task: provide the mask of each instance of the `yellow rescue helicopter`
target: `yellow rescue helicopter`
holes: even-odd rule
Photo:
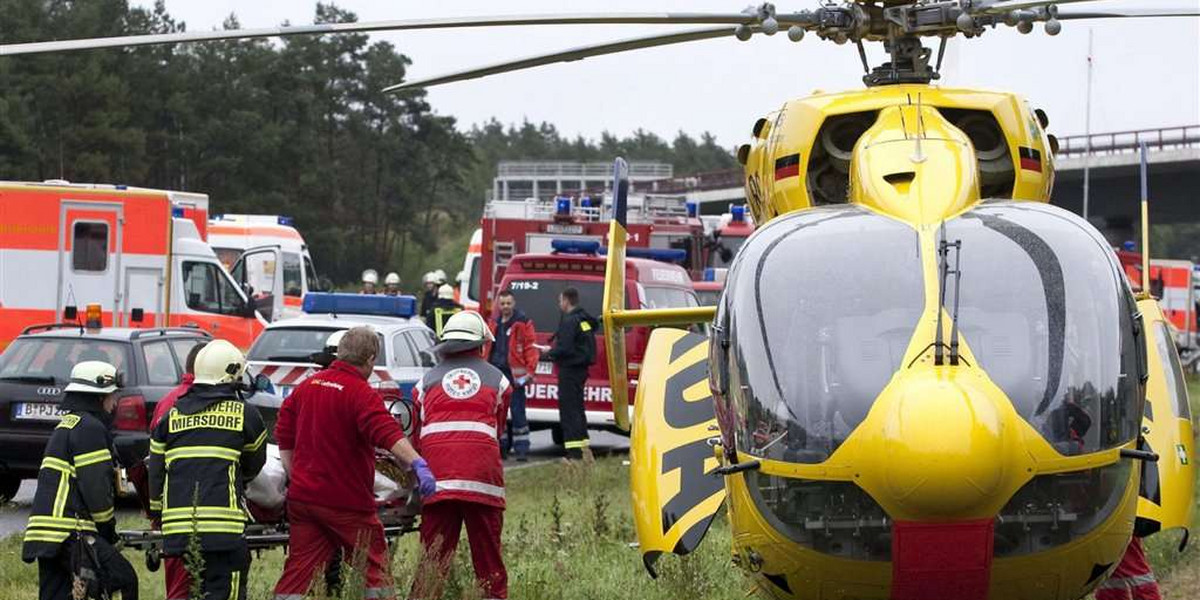
[[[711,324],[707,336],[669,327],[654,329],[641,368],[632,420],[632,489],[641,553],[651,574],[661,554],[694,551],[723,506],[733,533],[733,561],[753,576],[758,592],[777,599],[1071,600],[1088,595],[1119,562],[1132,535],[1189,526],[1197,459],[1184,379],[1162,312],[1152,297],[1135,296],[1106,240],[1082,218],[1047,204],[1053,187],[1055,141],[1046,133],[1047,118],[1015,94],[934,86],[948,38],[974,38],[999,25],[1058,34],[1064,21],[1099,18],[1200,16],[1198,12],[1069,11],[1076,0],[860,0],[784,14],[769,3],[737,13],[580,14],[410,20],[0,45],[1,55],[283,35],[492,26],[588,24],[703,24],[709,27],[588,46],[400,84],[401,91],[606,54],[721,37],[781,33],[798,42],[807,35],[859,48],[867,89],[795,99],[753,124],[751,142],[739,149],[747,199],[759,228],[739,251],[717,308],[630,310],[623,295],[624,207],[628,183],[617,160],[604,315],[616,421],[630,428],[623,327]],[[871,68],[862,44],[882,41],[890,60]],[[939,40],[936,56],[921,40]]]

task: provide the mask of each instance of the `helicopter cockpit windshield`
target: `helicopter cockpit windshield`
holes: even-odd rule
[[[778,218],[745,243],[726,282],[724,316],[729,337],[728,383],[730,410],[737,415],[736,442],[739,451],[758,457],[795,463],[824,463],[865,418],[875,400],[901,366],[925,306],[925,275],[916,231],[907,225],[853,205],[818,208]],[[1110,248],[1098,233],[1067,211],[1032,203],[991,201],[945,223],[945,238],[959,241],[962,272],[958,316],[962,341],[987,375],[1004,391],[1020,415],[1063,455],[1075,455],[1118,446],[1133,439],[1141,415],[1135,305]]]

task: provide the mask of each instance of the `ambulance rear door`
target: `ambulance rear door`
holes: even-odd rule
[[[230,271],[234,279],[254,304],[256,309],[268,322],[277,320],[284,315],[284,292],[282,251],[280,245],[270,245],[248,248],[235,263]]]
[[[79,201],[63,198],[59,205],[58,299],[55,315],[62,315],[65,306],[76,306],[81,312],[87,304],[98,303],[102,306],[104,326],[112,326],[120,310],[122,253],[124,216],[124,206],[121,202]]]

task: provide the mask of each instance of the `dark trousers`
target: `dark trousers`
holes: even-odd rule
[[[39,559],[39,600],[71,600],[75,573],[80,572],[88,584],[87,598],[98,598],[120,592],[124,600],[138,600],[138,577],[132,566],[111,544],[100,538],[90,538],[93,543],[81,548],[72,540],[61,545],[59,553],[55,557]]]
[[[245,550],[216,552],[203,552],[204,563],[202,600],[247,600],[247,583],[250,560],[249,552]]]
[[[558,395],[560,422],[567,459],[579,459],[583,458],[583,451],[588,445],[588,437],[586,415],[584,409],[584,388],[587,378],[587,367],[566,367],[559,365],[558,370]]]
[[[525,386],[516,383],[515,378],[509,366],[493,365],[500,369],[512,386],[512,393],[510,407],[510,417],[507,422],[506,430],[501,433],[500,444],[503,452],[510,448],[520,457],[526,456],[530,447],[530,431],[526,414],[526,401]]]

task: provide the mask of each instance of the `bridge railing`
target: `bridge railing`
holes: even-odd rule
[[[1158,151],[1200,146],[1200,124],[1174,127],[1091,134],[1058,137],[1059,149],[1055,156],[1064,157],[1081,157],[1089,153],[1089,139],[1091,155],[1107,155],[1137,152],[1141,143],[1145,142],[1150,150]]]

